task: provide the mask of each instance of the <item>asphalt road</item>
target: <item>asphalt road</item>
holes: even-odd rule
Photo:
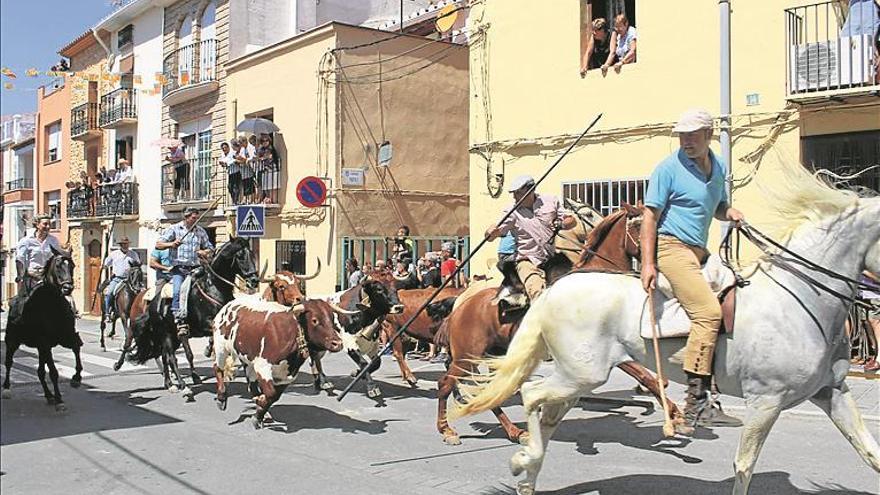
[[[515,482],[506,465],[517,446],[507,441],[490,414],[455,423],[464,443],[455,447],[444,445],[435,429],[436,381],[442,368],[416,360],[410,363],[421,380],[418,389],[411,389],[400,380],[395,361],[387,356],[378,375],[385,399],[379,402],[366,398],[361,384],[342,402],[312,389],[309,377],[303,372],[272,410],[276,425],[256,431],[249,420],[253,412],[241,373],[232,387],[227,412],[215,408],[213,378],[194,388],[195,403],[162,389],[162,380],[153,366],[124,368],[119,374],[111,370],[121,341],[115,339],[106,353],[97,348],[96,322],[82,321],[79,326],[86,344],[84,386],[71,390],[66,377],[61,387],[69,410],[61,414],[45,404],[34,371],[35,353],[25,348],[17,353],[13,374],[13,397],[2,401],[0,429],[0,487],[4,494],[151,494],[188,493],[467,494],[511,494]],[[568,415],[550,444],[538,488],[547,494],[637,494],[670,495],[730,493],[739,429],[701,430],[696,437],[661,441],[662,411],[585,401]],[[828,419],[807,412],[785,415],[777,422],[758,463],[751,493],[783,495],[801,493],[844,494],[877,494],[880,490],[880,475],[867,467]],[[344,354],[327,357],[326,369],[341,390],[354,366]],[[599,390],[604,397],[632,397],[630,381],[616,371],[608,385]],[[71,351],[55,350],[63,376],[71,376],[73,364]],[[209,361],[198,353],[197,370],[204,378],[210,375]],[[514,420],[523,420],[522,408],[513,399],[507,411]],[[875,418],[867,421],[875,436],[880,437],[880,425]],[[672,398],[682,400],[681,387],[672,389]]]

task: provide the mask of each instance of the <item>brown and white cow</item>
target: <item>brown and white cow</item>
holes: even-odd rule
[[[308,300],[291,307],[253,297],[241,297],[225,305],[214,319],[214,347],[215,355],[214,370],[217,380],[217,403],[220,410],[225,410],[227,400],[225,380],[232,380],[239,360],[245,365],[248,378],[258,382],[261,394],[255,397],[257,408],[254,426],[261,427],[268,410],[291,381],[311,351],[322,351],[339,352],[343,346],[333,308],[326,301]]]

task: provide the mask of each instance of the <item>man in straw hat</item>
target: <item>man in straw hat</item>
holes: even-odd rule
[[[685,415],[690,420],[705,426],[726,426],[741,425],[740,421],[723,413],[718,404],[710,398],[712,365],[716,339],[722,320],[721,306],[700,271],[709,254],[706,247],[712,217],[725,221],[741,222],[744,218],[742,213],[730,206],[725,180],[726,170],[710,148],[713,131],[713,118],[706,110],[696,109],[685,112],[672,130],[679,137],[680,148],[657,166],[651,176],[645,199],[645,211],[641,229],[642,283],[646,291],[654,290],[658,269],[669,281],[674,294],[691,319],[691,328],[683,358],[683,367],[688,376],[688,386]]]
[[[188,324],[186,323],[188,290],[181,290],[184,282],[195,268],[199,266],[199,256],[209,257],[214,247],[210,241],[204,228],[196,224],[199,218],[199,210],[188,206],[183,213],[183,220],[166,229],[156,243],[155,248],[160,250],[165,249],[171,249],[173,294],[171,311],[174,315],[178,330],[178,335],[182,337],[188,336],[189,332]]]
[[[525,198],[519,207],[499,225],[490,227],[485,234],[490,241],[509,232],[514,232],[516,243],[516,253],[515,258],[516,270],[530,300],[534,300],[546,287],[545,275],[540,266],[556,253],[553,241],[557,230],[562,229],[569,229],[577,225],[574,217],[564,212],[558,198],[551,195],[535,193],[532,189],[536,182],[530,175],[522,175],[513,180],[508,190],[513,196],[515,203]]]
[[[110,274],[109,281],[104,291],[104,313],[108,323],[112,322],[113,316],[111,315],[113,307],[112,301],[116,291],[119,286],[126,278],[133,267],[138,267],[142,264],[137,253],[129,249],[130,245],[130,241],[128,237],[124,235],[117,240],[119,249],[112,251],[103,262],[103,267],[110,270]]]

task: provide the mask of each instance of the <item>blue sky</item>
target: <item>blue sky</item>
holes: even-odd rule
[[[48,81],[46,77],[33,78],[25,76],[24,71],[32,67],[45,72],[61,58],[56,52],[113,10],[109,0],[0,0],[0,66],[10,68],[18,76],[14,80],[0,75],[1,83],[12,82],[16,88],[10,91],[0,87],[0,113],[7,114],[36,111],[36,88]]]

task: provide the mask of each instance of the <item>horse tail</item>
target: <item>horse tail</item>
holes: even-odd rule
[[[541,311],[535,311],[534,304],[532,310],[528,312],[512,340],[504,357],[475,360],[474,364],[488,366],[489,371],[485,373],[479,372],[473,373],[469,378],[470,384],[460,384],[459,388],[463,398],[463,402],[454,401],[449,411],[449,419],[472,415],[498,407],[518,390],[521,385],[547,355],[547,348],[543,338],[540,317]]]
[[[137,364],[143,364],[150,360],[160,357],[163,350],[163,344],[161,336],[157,335],[149,321],[149,313],[144,313],[137,317],[133,322],[130,329],[135,343],[135,349],[129,356],[129,360]]]

